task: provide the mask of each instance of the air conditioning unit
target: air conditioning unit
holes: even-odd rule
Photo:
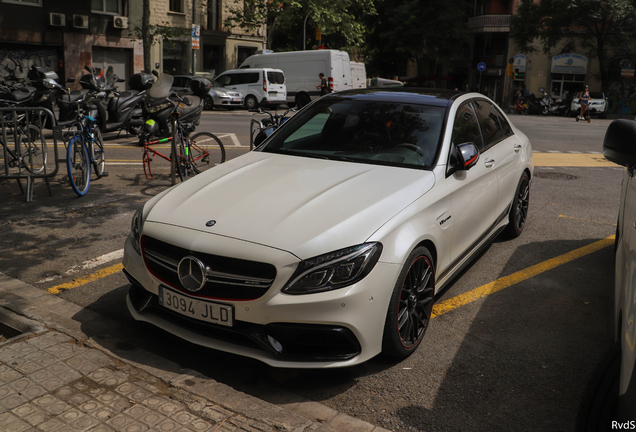
[[[73,18],[73,27],[76,28],[83,29],[87,29],[89,21],[88,20],[88,16],[82,15],[75,15],[74,13]]]
[[[64,14],[58,13],[49,13],[49,25],[54,26],[60,26],[62,27],[66,26],[66,18]]]
[[[117,29],[128,29],[128,17],[122,16],[114,16],[113,19],[113,27]]]

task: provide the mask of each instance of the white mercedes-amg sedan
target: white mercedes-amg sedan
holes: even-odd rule
[[[481,94],[441,90],[396,88],[351,90],[328,95],[303,108],[255,150],[213,168],[150,199],[134,216],[122,263],[131,285],[126,302],[134,319],[148,322],[195,344],[258,359],[275,367],[314,368],[351,366],[363,362],[381,353],[403,359],[416,350],[426,332],[436,294],[502,231],[511,238],[520,235],[526,223],[533,166],[532,149],[528,138],[511,124],[499,107]]]

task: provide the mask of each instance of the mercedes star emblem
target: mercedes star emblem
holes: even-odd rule
[[[206,267],[198,258],[191,256],[186,256],[179,262],[177,270],[179,279],[184,288],[192,292],[196,292],[203,288],[206,282]]]

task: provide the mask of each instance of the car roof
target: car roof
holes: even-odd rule
[[[340,96],[360,100],[371,100],[391,102],[413,103],[445,107],[449,106],[458,98],[463,95],[467,94],[467,92],[454,90],[426,88],[397,87],[393,88],[370,88],[350,90],[343,91],[333,94],[334,98]]]

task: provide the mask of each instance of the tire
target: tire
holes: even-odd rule
[[[209,168],[222,163],[225,162],[226,156],[224,147],[220,139],[214,135],[208,132],[201,132],[196,134],[189,139],[190,143],[190,147],[189,154],[191,166],[195,173],[199,173]]]
[[[430,321],[434,299],[435,273],[432,256],[426,247],[417,247],[409,256],[396,282],[391,298],[385,322],[383,337],[383,354],[397,358],[406,358],[416,350],[422,340]]]
[[[210,96],[206,96],[204,101],[204,105],[203,109],[206,110],[214,110],[214,101],[212,97]]]
[[[44,172],[48,157],[48,150],[46,140],[40,129],[33,125],[29,125],[27,130],[22,132],[17,136],[20,143],[20,154],[25,170],[32,174],[39,174]]]
[[[188,173],[189,163],[187,156],[185,144],[182,136],[179,132],[179,128],[175,128],[171,145],[172,150],[171,159],[171,163],[175,170],[177,175],[182,182],[188,180]]]
[[[91,148],[91,160],[93,165],[93,169],[98,178],[101,178],[105,173],[105,156],[103,140],[102,134],[100,129],[97,125],[93,125],[93,133],[94,139],[93,144]]]
[[[304,93],[302,93],[297,95],[295,99],[296,103],[296,104],[299,109],[302,108],[311,102],[311,99],[308,94]]]
[[[505,232],[509,238],[516,238],[522,233],[526,223],[529,203],[529,178],[527,172],[524,172],[521,177],[512,202],[512,206],[509,215],[509,222],[505,230]]]
[[[82,138],[75,136],[69,141],[67,151],[67,167],[70,183],[75,193],[79,196],[84,196],[88,191],[90,184],[90,166],[88,152],[83,142]]]
[[[249,95],[245,97],[244,103],[245,107],[249,110],[258,108],[258,102],[256,98],[252,95]]]

